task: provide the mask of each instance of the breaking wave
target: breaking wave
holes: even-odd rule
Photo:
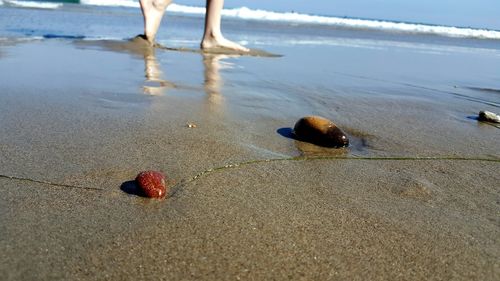
[[[9,0],[0,0],[0,5],[6,4],[12,6],[26,8],[48,9],[56,9],[62,7],[63,5],[62,3],[46,2],[25,1]]]

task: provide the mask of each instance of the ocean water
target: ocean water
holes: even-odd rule
[[[381,19],[375,20],[318,15],[295,12],[278,12],[241,7],[223,9],[223,31],[227,37],[249,47],[265,49],[279,53],[286,52],[295,48],[336,48],[341,47],[363,49],[394,50],[410,50],[421,53],[448,54],[478,53],[497,59],[500,52],[500,31],[492,29],[484,29],[390,21]],[[90,0],[42,1],[0,0],[0,38],[44,39],[57,38],[93,40],[111,39],[116,40],[128,39],[143,32],[142,18],[137,0]],[[171,46],[190,47],[197,48],[203,31],[204,11],[202,7],[173,4],[169,7],[157,37],[158,42]]]
[[[388,21],[313,15],[294,12],[277,12],[240,7],[224,9],[223,13],[224,21],[223,28],[226,36],[244,45],[267,49],[274,49],[286,46],[347,46],[361,48],[377,48],[395,46],[404,46],[435,51],[441,48],[463,50],[470,48],[496,50],[500,48],[500,31],[489,29],[482,29]],[[136,0],[106,0],[54,1],[46,2],[40,1],[0,0],[0,37],[18,37],[34,39],[48,37],[84,38],[88,40],[111,39],[124,39],[142,33],[142,17]],[[168,45],[188,47],[197,47],[202,34],[204,8],[177,4],[173,4],[169,7],[156,40]]]
[[[292,11],[286,12],[277,12],[261,9],[252,9],[244,6],[224,9],[223,16],[228,19],[276,23],[283,23],[291,25],[313,25],[326,26],[337,29],[345,29],[379,31],[391,33],[436,35],[441,36],[464,38],[495,39],[500,39],[500,31],[494,29],[500,27],[493,19],[490,24],[476,24],[482,28],[465,27],[467,22],[459,22],[455,25],[448,25],[449,21],[443,20],[443,24],[439,24],[439,20],[422,23],[408,16],[408,20],[386,20],[392,18],[390,10],[394,12],[398,10],[387,5],[388,15],[370,19],[345,16],[341,17],[329,15],[310,14]],[[100,11],[106,10],[110,13],[112,8],[123,11],[128,10],[131,14],[136,13],[139,7],[138,0],[97,0],[35,1],[13,0],[0,0],[0,6],[14,8],[25,8],[51,10],[69,10],[78,8],[82,9]],[[198,6],[189,6],[175,3],[169,6],[168,11],[173,14],[195,17],[204,16],[205,8]],[[330,14],[336,9],[332,8],[325,12]]]
[[[312,79],[323,79],[323,73],[316,73],[318,67],[312,63],[332,65],[343,58],[335,55],[344,51],[370,54],[367,60],[386,58],[376,70],[371,62],[364,69],[361,62],[351,66],[349,61],[344,61],[346,73],[386,79],[401,76],[401,67],[414,79],[426,79],[450,86],[466,84],[477,88],[500,89],[500,73],[497,63],[500,57],[500,31],[459,27],[337,17],[285,12],[275,12],[242,7],[224,9],[223,32],[229,38],[247,46],[285,55],[294,63],[302,63]],[[103,40],[125,40],[143,32],[142,16],[136,0],[106,0],[54,1],[46,2],[38,1],[0,0],[0,40],[9,40],[13,38],[24,40],[64,39]],[[203,31],[204,17],[204,8],[177,4],[171,4],[157,36],[159,42],[168,46],[198,48]],[[441,61],[458,65],[436,73],[431,66],[422,74],[423,62]],[[400,61],[391,67],[391,63],[398,54],[403,54]],[[467,65],[459,62],[473,61]],[[422,67],[410,67],[413,63]],[[292,60],[300,58],[301,62]]]
[[[275,68],[274,79],[268,81],[271,88],[276,84],[289,82],[306,77],[305,81],[313,88],[318,85],[326,89],[331,89],[339,85],[328,85],[328,70],[341,75],[367,77],[374,81],[378,79],[410,84],[420,87],[438,88],[442,91],[454,91],[456,86],[464,88],[473,100],[477,95],[471,88],[500,90],[500,67],[500,31],[457,27],[311,15],[296,13],[282,13],[241,7],[224,9],[223,32],[227,37],[251,48],[257,48],[284,55],[286,59],[270,64],[269,68]],[[82,0],[78,3],[66,2],[50,2],[11,0],[0,0],[0,42],[14,38],[21,40],[79,39],[88,40],[125,40],[143,32],[142,16],[136,0]],[[203,31],[204,9],[199,7],[171,4],[156,38],[160,43],[168,46],[198,48]],[[500,102],[496,94],[480,98],[484,103],[497,107]],[[294,73],[295,65],[303,66]]]

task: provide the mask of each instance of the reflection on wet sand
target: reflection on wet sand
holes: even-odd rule
[[[138,36],[130,40],[123,41],[115,40],[96,40],[98,41],[75,40],[74,43],[79,46],[89,47],[87,46],[102,48],[117,52],[127,52],[133,55],[143,58],[145,66],[145,82],[142,88],[144,93],[150,95],[163,95],[168,89],[177,88],[177,85],[162,78],[164,76],[159,62],[156,57],[155,48],[148,43],[144,39]]]
[[[144,59],[144,73],[145,81],[142,87],[144,93],[150,95],[163,95],[170,89],[174,88],[179,89],[179,88],[197,90],[196,87],[180,86],[163,78],[165,77],[161,64],[156,56],[157,47],[152,46],[140,36],[138,36],[130,40],[125,41],[113,40],[100,40],[96,41],[74,40],[75,45],[87,47],[89,46],[102,48],[117,52],[126,52]],[[223,69],[234,68],[233,64],[223,60],[240,57],[242,55],[228,54],[208,53],[200,52],[203,58],[204,74],[204,81],[203,86],[208,99],[214,105],[223,103],[223,97],[221,90],[224,83],[219,72]],[[185,52],[187,51],[178,50],[174,48],[176,52]]]
[[[165,93],[169,89],[178,87],[175,84],[166,80],[162,79],[163,73],[160,64],[156,58],[154,48],[149,48],[149,51],[144,52],[143,57],[144,57],[145,71],[145,77],[146,79],[144,87],[143,85],[143,90],[145,94],[154,95],[161,95]]]
[[[221,93],[221,89],[223,85],[223,80],[220,74],[220,70],[226,68],[233,68],[232,64],[222,61],[225,59],[231,58],[238,57],[238,55],[231,55],[217,54],[203,53],[204,75],[204,88],[207,95],[208,101],[213,105],[221,105],[223,102],[223,96]]]

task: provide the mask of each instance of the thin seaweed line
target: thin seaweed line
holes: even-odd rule
[[[33,183],[37,183],[47,185],[58,187],[74,188],[92,190],[97,190],[101,191],[104,189],[92,187],[88,187],[72,185],[56,183],[48,181],[32,179],[31,178],[27,178],[12,176],[4,175],[0,175],[0,178],[4,178],[14,180],[21,181],[25,181]]]
[[[325,160],[363,160],[368,161],[372,160],[383,161],[444,161],[448,160],[459,161],[472,161],[491,162],[500,163],[500,158],[465,157],[445,156],[429,156],[431,157],[423,156],[405,157],[401,156],[383,157],[370,157],[358,156],[354,157],[350,156],[312,156],[314,157],[296,156],[298,157],[264,159],[256,160],[251,160],[233,164],[229,164],[222,166],[208,169],[197,174],[189,179],[180,182],[172,188],[178,188],[183,185],[188,184],[206,175],[216,172],[233,168],[254,164],[285,161],[302,161]],[[176,190],[174,194],[178,191]]]
[[[437,156],[423,157],[419,156],[415,157],[403,157],[399,156],[385,157],[368,157],[358,156],[354,157],[350,156],[315,156],[311,157],[297,156],[298,157],[278,158],[251,160],[238,163],[230,164],[205,170],[186,180],[181,181],[172,187],[173,191],[169,197],[174,196],[182,186],[190,183],[206,175],[228,169],[254,164],[275,162],[288,161],[303,161],[326,160],[363,160],[368,161],[372,160],[381,161],[442,161],[446,160],[461,161],[475,161],[500,163],[500,158],[463,157],[447,156]],[[13,176],[3,175],[0,174],[0,178],[36,183],[58,187],[62,187],[83,189],[90,190],[97,190],[102,191],[102,188],[88,187],[64,184],[56,183],[53,182]]]

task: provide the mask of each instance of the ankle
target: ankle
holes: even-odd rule
[[[153,45],[155,40],[155,35],[153,34],[144,33],[146,34],[142,35],[141,34],[141,38],[145,40],[150,44]]]
[[[223,39],[222,33],[219,31],[210,30],[204,34],[204,39],[211,41],[217,41]]]

